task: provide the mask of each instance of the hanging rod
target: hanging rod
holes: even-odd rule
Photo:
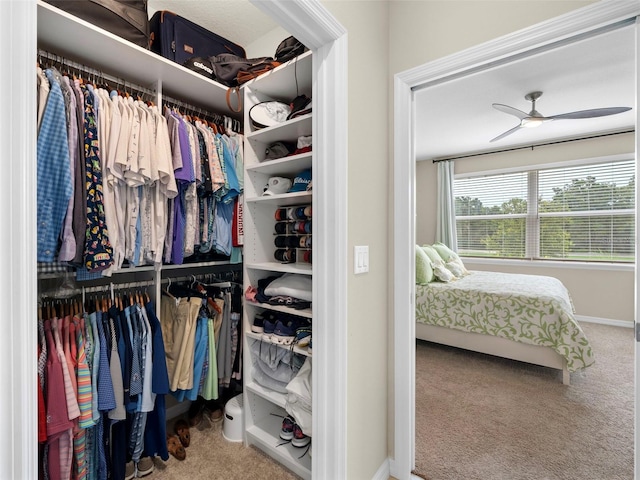
[[[534,148],[539,147],[585,140],[624,134],[634,133],[636,129],[631,129],[629,130],[595,135],[569,139],[534,144],[527,146],[523,146],[483,152],[457,156],[437,158],[432,160],[432,163],[437,163],[445,161],[461,159],[481,156],[520,150],[534,149]]]
[[[84,287],[84,293],[93,293],[106,291],[113,290],[125,290],[135,288],[151,286],[155,285],[155,283],[152,279],[147,281],[143,281],[129,282],[114,284],[116,283],[111,283],[107,285],[88,287]]]
[[[98,80],[102,80],[113,83],[117,86],[121,85],[125,92],[136,93],[149,96],[156,100],[159,92],[136,84],[115,76],[105,73],[101,70],[68,59],[61,55],[47,51],[48,50],[38,49],[38,56],[50,60],[55,64],[82,72],[92,77],[94,81]],[[211,112],[206,109],[162,94],[162,102],[179,106],[192,112],[198,112],[203,116],[223,122],[226,116],[215,112]]]
[[[144,87],[106,73],[102,71],[86,65],[68,59],[63,56],[42,49],[38,49],[38,56],[46,58],[53,62],[87,74],[95,79],[107,81],[118,85],[122,85],[126,93],[127,90],[155,97],[157,96],[157,91]]]
[[[198,273],[200,274],[186,275],[187,276],[173,277],[169,276],[161,279],[161,284],[166,284],[176,282],[182,282],[192,280],[196,280],[199,278],[207,277],[211,277],[217,280],[224,282],[237,283],[232,280],[226,280],[222,278],[217,277],[215,273]]]
[[[112,292],[115,290],[123,290],[135,288],[146,287],[156,285],[155,284],[154,280],[142,281],[119,283],[111,283],[97,286],[85,287],[61,290],[60,289],[52,291],[43,292],[38,295],[40,301],[47,299],[56,300],[61,300],[89,293]]]

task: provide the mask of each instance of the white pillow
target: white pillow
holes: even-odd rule
[[[438,262],[433,262],[433,269],[435,276],[439,281],[444,282],[450,282],[456,280],[456,276],[449,270],[446,267],[443,261],[439,260]]]
[[[467,270],[462,261],[459,257],[455,258],[451,257],[449,261],[444,266],[455,276],[459,278],[470,274],[471,273]]]
[[[306,275],[287,273],[272,281],[264,290],[264,294],[268,296],[290,296],[302,300],[312,302],[312,280],[310,275]]]

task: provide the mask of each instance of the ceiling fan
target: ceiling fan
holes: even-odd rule
[[[503,104],[493,103],[493,107],[505,113],[513,115],[520,119],[520,124],[513,128],[493,138],[490,142],[495,142],[513,133],[521,128],[531,128],[540,126],[541,124],[552,120],[573,119],[582,119],[613,115],[628,111],[632,107],[621,107],[599,108],[572,112],[546,117],[539,113],[535,108],[536,100],[542,96],[542,92],[537,91],[526,94],[525,99],[532,102],[532,108],[530,112],[526,113],[518,109]]]

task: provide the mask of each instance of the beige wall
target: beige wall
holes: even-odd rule
[[[388,26],[389,4],[382,1],[330,1],[322,2],[327,8],[348,31],[348,196],[348,238],[349,262],[346,266],[348,274],[348,316],[344,320],[348,325],[347,469],[347,478],[351,480],[371,479],[388,457],[387,393],[391,388],[387,374],[388,344],[387,336],[388,266],[388,231],[389,185],[387,174],[389,161],[388,148],[390,123],[386,100],[389,93],[388,68]],[[353,275],[353,245],[369,245],[370,273]]]

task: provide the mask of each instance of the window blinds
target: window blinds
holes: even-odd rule
[[[515,173],[456,179],[454,184],[458,249],[462,255],[507,258],[528,258],[585,261],[634,262],[635,200],[635,161],[630,159],[596,164],[526,171]]]

